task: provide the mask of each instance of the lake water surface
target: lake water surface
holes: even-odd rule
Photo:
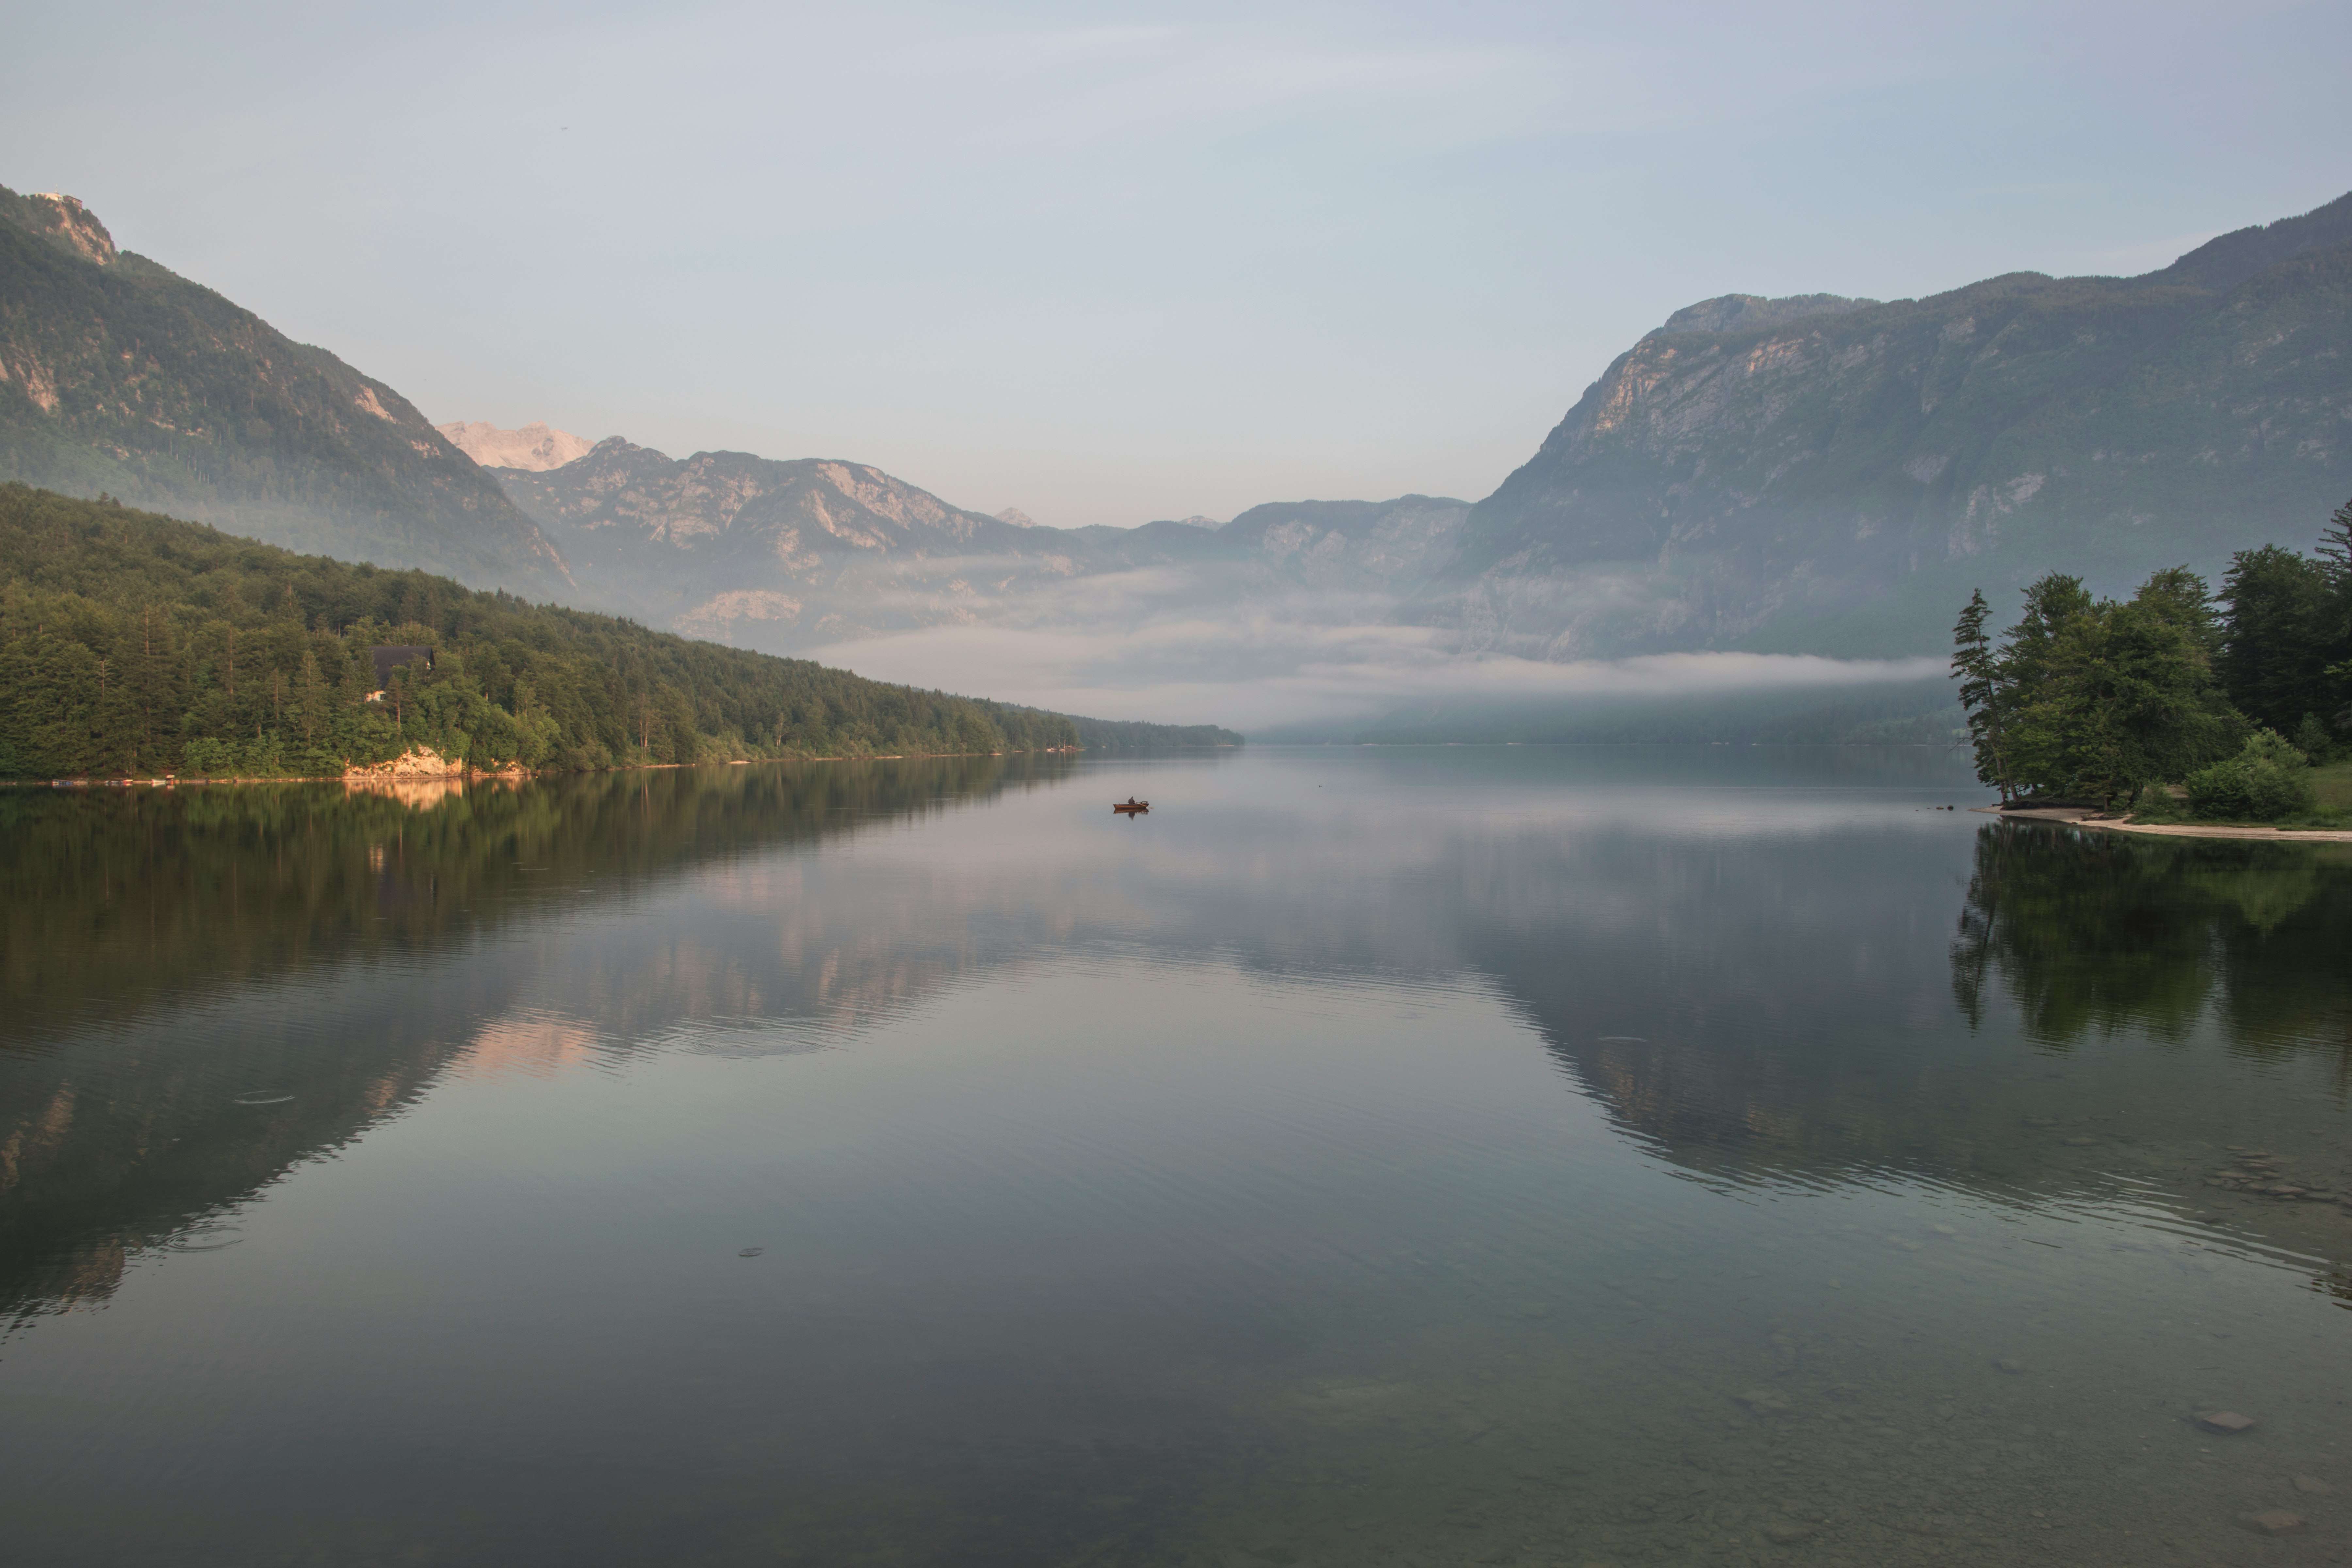
[[[2140,841],[1988,819],[1962,763],[1928,750],[1271,749],[1152,760],[987,758],[631,773],[398,799],[322,787],[0,792],[0,1523],[13,1562],[70,1564],[953,1564],[2315,1563],[2352,1558],[2352,856],[2340,847]]]

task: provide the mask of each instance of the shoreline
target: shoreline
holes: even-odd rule
[[[709,762],[624,764],[597,769],[531,771],[462,769],[444,772],[378,772],[373,768],[354,768],[347,772],[326,775],[143,777],[128,776],[0,779],[0,786],[67,789],[283,784],[320,783],[353,784],[500,782],[514,784],[611,773],[744,765],[770,763],[874,762],[985,756],[1078,755],[1086,750],[1081,747],[1052,747],[1023,752],[883,753],[865,755],[791,756],[722,759]]]
[[[1972,812],[2011,820],[2054,822],[2102,830],[2155,836],[2282,842],[2352,843],[2352,829],[2282,829],[2274,826],[2135,823],[2126,816],[2109,818],[2088,807],[2048,807],[2005,810],[1996,805],[1968,808]]]

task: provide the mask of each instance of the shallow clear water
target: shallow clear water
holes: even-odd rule
[[[319,789],[1,793],[0,1487],[12,1556],[51,1563],[2338,1563],[2352,1547],[2351,1191],[2352,857],[2335,847],[2135,842],[1934,809],[1983,799],[1952,758],[1921,750],[1282,749],[1149,761],[987,759],[649,772],[397,800]],[[2195,1423],[2224,1408],[2256,1423],[2225,1436]]]

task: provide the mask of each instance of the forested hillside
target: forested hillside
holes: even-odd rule
[[[1079,744],[1079,722],[1062,715],[865,679],[839,670],[653,632],[628,621],[468,589],[446,578],[301,555],[169,518],[7,484],[0,487],[0,776],[152,775],[315,776],[391,757],[419,744],[479,766],[576,769],[756,757],[1034,751]],[[403,667],[381,702],[369,702],[374,646],[428,645],[434,668]],[[1177,742],[1175,727],[1131,726]]]
[[[570,584],[558,552],[482,469],[449,443],[395,390],[317,347],[295,342],[229,300],[114,243],[104,224],[70,196],[19,195],[0,186],[0,477],[89,497],[102,491],[299,549],[452,574],[473,583],[551,595]]]
[[[1089,752],[1154,751],[1240,746],[1244,739],[1240,733],[1213,725],[1172,725],[1073,717],[1079,748]]]

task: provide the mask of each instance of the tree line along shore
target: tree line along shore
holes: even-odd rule
[[[2218,593],[2186,567],[2158,571],[2127,600],[2095,599],[2076,576],[2053,573],[2027,587],[2021,619],[1996,639],[1982,592],[1975,593],[1956,624],[1953,665],[1979,778],[2010,803],[2126,807],[2136,820],[2334,826],[2349,805],[2333,763],[2352,763],[2352,502],[2331,514],[2312,555],[2274,545],[2237,552]]]
[[[0,778],[166,777],[275,779],[335,776],[425,750],[474,771],[572,771],[752,759],[1010,752],[1240,742],[1230,731],[1096,721],[863,679],[845,671],[656,632],[624,619],[469,589],[448,578],[303,555],[167,517],[7,483],[0,486]],[[432,658],[400,663],[379,689],[374,648],[428,647]]]

